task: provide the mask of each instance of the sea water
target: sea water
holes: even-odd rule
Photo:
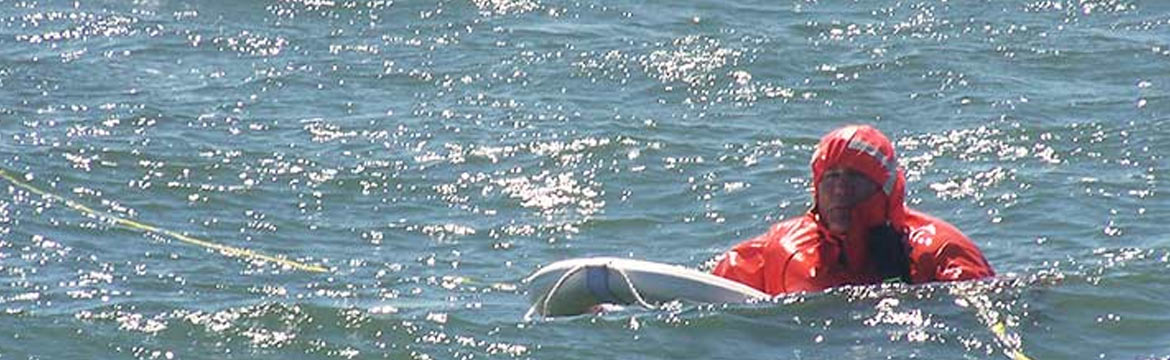
[[[1162,189],[1170,162],[1170,6],[1160,1],[1090,0],[1018,1],[640,1],[478,0],[0,1],[0,165],[10,177],[0,185],[0,359],[677,359],[745,359],[1004,358],[1017,352],[1036,359],[1166,359],[1170,354],[1170,241],[1166,234],[1170,203]],[[706,269],[718,253],[809,207],[809,157],[820,135],[851,122],[874,125],[893,138],[907,174],[909,204],[951,222],[976,242],[1000,276],[992,281],[959,284],[847,288],[750,305],[704,306],[681,304],[595,316],[523,320],[528,304],[520,279],[546,263],[577,257],[618,256]],[[212,243],[329,269],[316,272],[211,247]]]

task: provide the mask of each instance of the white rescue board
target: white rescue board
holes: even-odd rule
[[[523,281],[527,288],[529,299],[532,304],[525,318],[535,315],[548,316],[577,315],[590,312],[598,306],[607,304],[626,305],[637,305],[652,308],[658,304],[677,300],[694,303],[742,303],[771,298],[767,294],[743,284],[707,273],[679,266],[647,261],[608,257],[594,257],[559,261],[541,268]]]

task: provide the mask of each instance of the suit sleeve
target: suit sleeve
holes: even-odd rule
[[[764,264],[765,266],[764,249],[765,242],[760,239],[754,239],[738,244],[724,254],[714,269],[712,274],[745,284],[761,291],[765,291]]]

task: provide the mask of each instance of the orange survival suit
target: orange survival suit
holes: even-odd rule
[[[743,283],[772,295],[804,291],[818,291],[837,286],[875,284],[894,278],[913,283],[968,280],[994,276],[994,272],[980,251],[970,240],[951,224],[905,206],[905,174],[898,166],[892,144],[884,134],[871,126],[855,125],[837,129],[822,138],[812,159],[814,205],[806,214],[774,224],[766,233],[737,245],[725,253],[713,271],[716,275]],[[815,202],[818,188],[824,172],[839,165],[861,173],[879,185],[879,190],[852,208],[850,226],[844,235],[831,235],[826,225],[820,220]]]

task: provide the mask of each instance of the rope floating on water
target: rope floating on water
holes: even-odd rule
[[[950,288],[951,292],[963,302],[958,304],[963,307],[973,306],[977,316],[994,336],[996,340],[1003,348],[1004,353],[1010,360],[1032,360],[1024,353],[1023,344],[1018,334],[1010,331],[1007,325],[1007,320],[1000,317],[999,313],[993,310],[985,297],[980,297],[972,293],[974,282],[966,282]]]
[[[1010,335],[1007,332],[1005,323],[1003,321],[999,321],[989,328],[999,341],[1006,344],[1009,343],[1008,339]],[[1020,346],[1012,346],[1005,350],[1010,359],[1015,360],[1031,360],[1031,358],[1024,354]]]
[[[327,268],[314,264],[309,264],[257,252],[249,249],[220,244],[185,235],[169,230],[120,217],[115,215],[93,209],[77,202],[55,194],[44,191],[12,175],[4,169],[0,169],[0,177],[16,186],[38,195],[64,204],[70,208],[87,215],[109,220],[118,225],[128,228],[141,231],[165,235],[182,242],[218,251],[225,255],[265,261],[290,267],[299,270],[311,272],[330,272]]]

